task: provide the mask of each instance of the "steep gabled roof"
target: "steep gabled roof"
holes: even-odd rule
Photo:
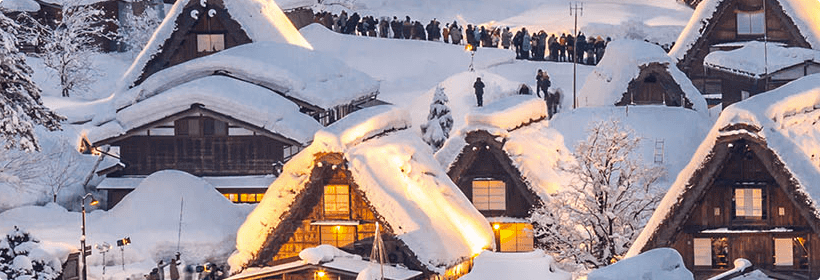
[[[323,127],[309,116],[301,113],[295,104],[263,87],[224,76],[207,76],[171,88],[158,95],[152,96],[116,112],[110,115],[108,119],[88,133],[88,140],[93,143],[120,136],[128,132],[187,110],[195,105],[207,110],[226,115],[269,132],[302,144],[308,143],[315,132]]]
[[[484,131],[496,137],[502,144],[503,150],[518,170],[529,189],[543,200],[548,198],[549,194],[556,192],[566,181],[567,176],[561,176],[558,171],[557,164],[561,161],[569,161],[573,160],[572,156],[565,146],[563,136],[553,129],[549,128],[546,119],[546,106],[544,101],[531,95],[519,95],[505,98],[470,112],[466,117],[467,124],[465,128],[451,136],[442,148],[436,154],[436,159],[448,170],[452,169],[462,155],[466,147],[471,143],[466,143],[466,137],[469,133],[477,131]]]
[[[252,42],[274,42],[291,44],[303,47],[308,49],[312,49],[311,45],[301,35],[278,6],[274,0],[211,0],[222,2],[231,19],[233,19]],[[145,79],[144,71],[151,60],[158,56],[170,45],[174,34],[185,35],[193,26],[177,26],[182,22],[179,17],[191,17],[193,16],[182,12],[190,5],[205,5],[208,1],[186,0],[181,0],[175,2],[163,21],[154,33],[152,37],[120,80],[117,88],[124,91],[134,86],[140,81]],[[202,17],[209,16],[204,12],[197,16]]]
[[[607,46],[607,54],[587,77],[586,81],[578,94],[578,101],[581,106],[599,107],[604,106],[613,106],[621,100],[629,87],[630,82],[639,77],[643,67],[656,63],[666,66],[666,71],[678,85],[685,96],[692,104],[692,109],[705,114],[707,110],[706,101],[685,74],[675,67],[675,62],[658,46],[647,42],[632,40],[616,40]]]
[[[733,0],[703,0],[698,5],[688,23],[676,41],[669,53],[670,56],[678,62],[682,62],[693,49],[698,49],[703,48],[702,44],[704,35],[710,33],[715,26],[714,17],[721,14],[727,10],[729,3]],[[817,16],[820,11],[820,1],[812,0],[768,0],[768,3],[777,3],[788,18],[787,20],[794,24],[805,42],[812,48],[820,48],[820,17]],[[769,5],[769,9],[777,9],[773,5]]]
[[[728,51],[714,51],[709,53],[704,60],[704,66],[730,73],[751,78],[760,79],[764,78],[768,75],[783,69],[809,61],[816,63],[820,63],[820,51],[816,50],[796,47],[787,47],[779,43],[766,43],[758,41],[743,42],[740,48]],[[768,58],[764,58],[764,44]]]
[[[408,112],[393,106],[377,106],[358,111],[316,133],[312,144],[289,161],[284,167],[284,171],[268,189],[264,198],[249,216],[237,233],[237,250],[229,259],[232,271],[237,272],[250,265],[267,262],[259,253],[269,246],[278,225],[290,217],[292,209],[300,207],[298,197],[306,190],[315,168],[315,160],[319,155],[340,154],[347,163],[353,181],[380,218],[391,228],[396,238],[405,244],[415,255],[422,266],[431,271],[441,273],[448,267],[458,263],[493,245],[493,233],[486,220],[459,191],[435,160],[429,147],[421,140],[416,132],[408,130],[411,122]]]
[[[820,210],[817,205],[820,200],[820,155],[820,127],[814,124],[820,115],[820,73],[799,79],[772,91],[757,95],[747,100],[735,104],[725,109],[707,137],[701,144],[688,165],[679,174],[677,178],[627,255],[634,256],[646,249],[649,244],[669,237],[684,220],[681,215],[686,215],[697,201],[687,200],[703,191],[714,175],[711,166],[722,164],[728,153],[728,143],[741,138],[760,147],[754,151],[778,183],[802,211],[816,232],[820,230]]]

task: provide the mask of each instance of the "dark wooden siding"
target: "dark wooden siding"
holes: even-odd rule
[[[640,74],[628,84],[627,90],[620,101],[614,105],[621,106],[634,104],[637,105],[665,105],[673,107],[681,107],[692,108],[692,104],[684,95],[684,93],[680,86],[668,72],[668,64],[652,63],[646,65],[640,66]]]
[[[818,261],[811,257],[809,269],[774,266],[774,238],[795,237],[806,237],[809,241],[809,253],[820,252],[816,241],[818,237],[800,211],[762,163],[760,159],[747,145],[746,141],[738,141],[734,143],[727,161],[700,198],[700,203],[693,208],[682,228],[671,243],[673,248],[680,252],[688,269],[694,273],[697,279],[705,279],[733,267],[731,263],[736,258],[745,258],[751,261],[756,267],[777,272],[811,276],[816,279],[820,274]],[[694,267],[693,238],[712,238],[725,236],[728,240],[729,254],[727,268],[709,267]],[[745,188],[750,187],[761,188],[764,194],[763,203],[764,218],[758,220],[752,219],[743,219],[734,217],[734,188]],[[717,229],[724,228],[735,232],[731,233],[704,233],[703,229]],[[784,232],[776,232],[775,228],[788,229]],[[749,232],[737,232],[742,230]]]
[[[273,174],[273,164],[283,159],[283,144],[270,138],[262,136],[192,137],[188,136],[132,136],[113,144],[120,146],[121,160],[126,166],[123,171],[123,175],[144,175],[151,174],[159,170],[172,169],[182,170],[197,176],[261,175],[266,174]]]

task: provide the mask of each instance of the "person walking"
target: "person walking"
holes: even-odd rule
[[[485,86],[480,77],[477,77],[476,81],[475,81],[473,86],[475,90],[475,93],[477,101],[477,106],[482,108],[483,104],[483,100],[484,88]]]

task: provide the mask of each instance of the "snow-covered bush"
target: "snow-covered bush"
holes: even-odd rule
[[[5,149],[16,148],[28,151],[39,150],[39,145],[34,133],[34,126],[38,124],[52,130],[60,129],[60,122],[62,118],[43,105],[40,99],[41,90],[34,82],[31,77],[33,73],[32,69],[26,63],[25,55],[19,51],[17,38],[24,32],[24,27],[0,13],[0,133]]]
[[[626,129],[616,120],[593,122],[585,140],[579,142],[574,153],[576,160],[568,163],[561,163],[560,168],[573,176],[571,184],[554,195],[541,206],[533,211],[531,219],[535,226],[535,235],[542,247],[549,252],[558,252],[557,259],[563,263],[592,268],[604,266],[624,255],[645,225],[663,194],[655,183],[666,171],[661,167],[652,167],[644,165],[634,153],[640,141],[631,129]]]
[[[420,126],[423,136],[423,140],[436,150],[440,149],[449,136],[449,134],[453,126],[453,120],[450,108],[446,105],[449,101],[443,87],[439,86],[436,89],[430,108],[428,116],[428,122]]]
[[[149,5],[141,14],[137,15],[130,11],[126,12],[122,24],[120,33],[122,42],[126,45],[128,51],[138,54],[147,43],[162,20],[158,15],[159,11]]]
[[[0,279],[17,280],[48,280],[55,279],[60,275],[62,267],[59,260],[40,248],[40,242],[32,237],[29,233],[14,226],[14,230],[1,239],[0,237]]]

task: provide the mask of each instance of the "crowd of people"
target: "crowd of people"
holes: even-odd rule
[[[345,34],[387,38],[425,40],[456,44],[468,44],[476,47],[513,49],[516,53],[516,58],[540,61],[570,62],[575,61],[582,64],[595,65],[602,59],[607,45],[612,39],[592,36],[587,37],[580,31],[575,37],[571,34],[563,34],[559,37],[555,34],[548,35],[544,30],[530,34],[525,27],[513,33],[509,27],[489,27],[467,24],[466,28],[458,25],[457,21],[442,25],[435,18],[425,25],[418,21],[414,21],[408,16],[401,20],[395,16],[391,19],[387,17],[377,18],[370,16],[362,16],[356,13],[349,15],[343,10],[339,15],[326,12],[319,12],[314,15],[314,22],[319,23],[336,32]]]

